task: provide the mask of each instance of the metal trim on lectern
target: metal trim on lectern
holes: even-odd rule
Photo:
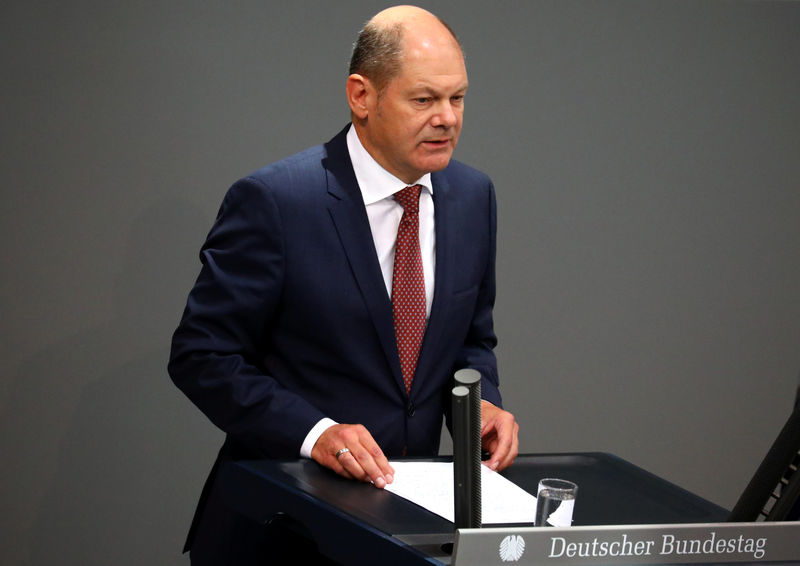
[[[557,528],[547,527],[462,529],[457,531],[452,561],[452,566],[491,566],[511,563],[523,566],[590,566],[745,563],[750,564],[800,564],[800,522],[727,523],[644,525],[618,525]]]

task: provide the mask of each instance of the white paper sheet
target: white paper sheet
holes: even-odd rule
[[[559,527],[571,527],[575,499],[563,500],[554,512],[550,514],[546,521],[550,526]]]
[[[394,462],[390,462],[395,471],[394,482],[386,486],[387,490],[413,502],[454,523],[454,507],[453,466],[452,462]],[[535,497],[501,475],[481,465],[481,516],[483,524],[512,523],[534,523],[536,501]]]

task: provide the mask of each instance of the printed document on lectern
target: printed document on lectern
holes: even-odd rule
[[[452,462],[431,462],[391,461],[391,465],[395,471],[393,483],[386,486],[386,490],[409,500],[454,523],[454,509],[453,466]],[[482,524],[524,523],[533,524],[535,516],[536,498],[532,495],[498,473],[482,465],[481,470],[481,512]]]

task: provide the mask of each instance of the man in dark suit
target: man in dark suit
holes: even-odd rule
[[[492,311],[494,305],[496,212],[493,184],[484,174],[450,159],[461,131],[467,76],[460,44],[445,24],[425,10],[406,6],[387,9],[368,22],[355,45],[346,90],[353,122],[329,142],[264,168],[235,183],[228,192],[201,253],[202,268],[174,337],[169,369],[173,381],[227,436],[200,502],[189,540],[193,563],[240,564],[261,552],[270,538],[225,507],[219,496],[216,471],[227,461],[243,458],[309,458],[343,476],[373,483],[379,489],[394,480],[389,458],[436,456],[443,416],[448,416],[454,370],[474,367],[482,376],[482,437],[488,466],[499,470],[511,465],[518,452],[518,423],[501,405],[496,364]]]

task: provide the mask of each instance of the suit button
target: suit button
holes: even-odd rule
[[[407,406],[407,413],[408,417],[413,417],[415,413],[415,407],[413,403],[414,402],[409,402]]]

